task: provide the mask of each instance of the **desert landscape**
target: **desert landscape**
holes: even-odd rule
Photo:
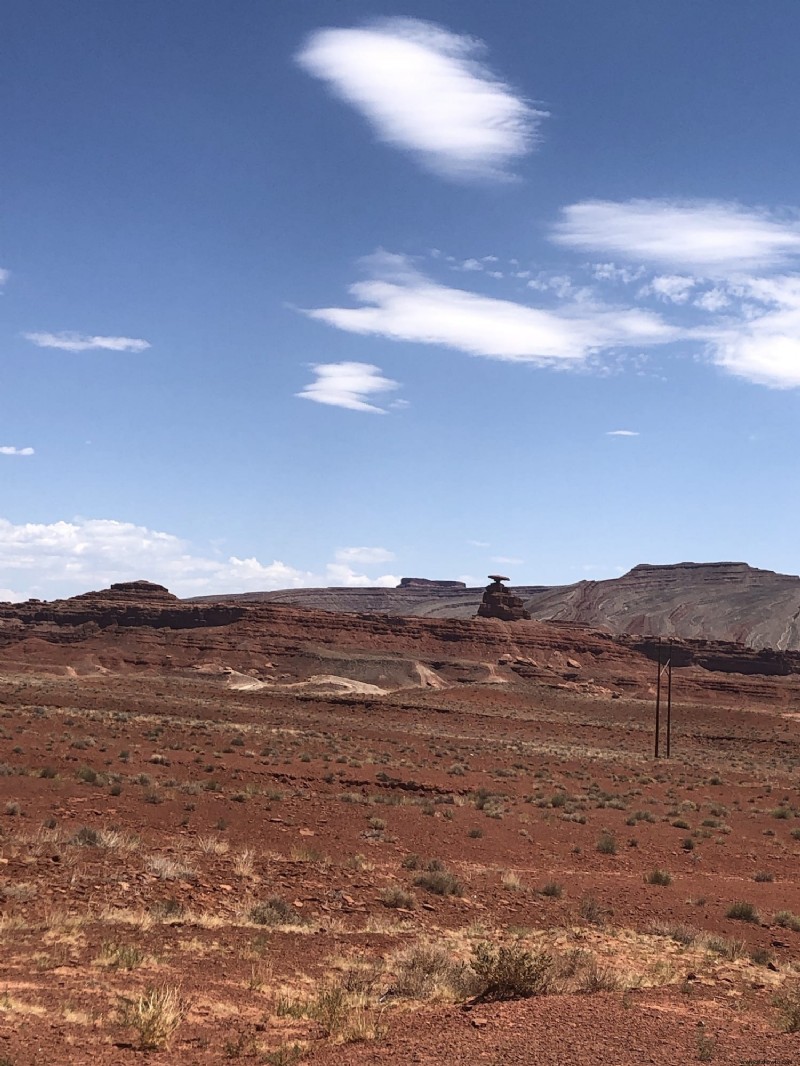
[[[135,582],[61,601],[0,604],[0,687],[2,714],[0,1062],[8,1066],[50,1063],[152,1063],[486,1064],[796,1063],[800,1036],[800,803],[797,798],[800,653],[683,637],[673,643],[672,757],[653,758],[657,642],[566,623],[337,612],[265,602],[179,600],[160,586]]]

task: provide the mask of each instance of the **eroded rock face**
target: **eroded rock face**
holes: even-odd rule
[[[245,609],[233,604],[186,604],[162,585],[144,581],[135,581],[114,584],[107,589],[85,593],[63,600],[49,601],[31,600],[14,604],[0,604],[0,640],[13,623],[45,623],[58,627],[94,626],[103,629],[111,627],[192,628],[204,628],[228,625],[243,617]]]
[[[490,584],[485,589],[482,601],[477,612],[478,617],[499,619],[505,621],[511,621],[530,620],[531,615],[525,608],[521,599],[513,594],[501,582],[506,579],[496,575],[489,575],[492,579]]]

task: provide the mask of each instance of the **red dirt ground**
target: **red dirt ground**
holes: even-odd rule
[[[748,677],[690,667],[676,673],[672,759],[652,759],[652,663],[629,648],[585,634],[527,624],[413,622],[403,630],[345,626],[311,611],[278,610],[226,626],[193,629],[15,624],[0,643],[0,936],[0,1065],[256,1062],[342,1064],[617,1064],[754,1061],[788,1066],[800,1061],[800,1034],[787,1031],[786,1002],[795,997],[800,1025],[800,835],[797,677]],[[477,944],[550,954],[554,979],[544,994],[506,1002],[486,1001],[465,986]],[[149,987],[174,989],[180,998],[178,1022],[165,1047],[145,1050],[131,1008]],[[426,945],[437,948],[464,980],[409,991],[407,957]],[[332,696],[282,687],[325,672],[380,685],[388,670],[400,687],[378,694]],[[441,895],[417,883],[432,859],[460,882],[460,895]],[[445,688],[411,687],[407,665],[413,660],[436,672]],[[501,659],[513,644],[517,658],[534,659],[539,677],[522,676]],[[278,898],[286,909],[262,922],[257,905]],[[726,916],[736,900],[753,904],[752,921]],[[324,1013],[319,993],[332,991],[339,1008]],[[244,674],[265,687],[235,689]]]

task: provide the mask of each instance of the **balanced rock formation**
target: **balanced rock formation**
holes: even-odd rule
[[[530,620],[531,614],[524,608],[523,601],[512,593],[501,583],[510,579],[501,575],[489,575],[490,583],[485,589],[482,600],[477,612],[478,617],[499,619],[505,621]]]

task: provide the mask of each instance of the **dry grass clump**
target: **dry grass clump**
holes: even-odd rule
[[[119,1016],[122,1024],[136,1030],[140,1050],[154,1050],[167,1047],[186,1014],[188,1009],[188,1003],[178,988],[166,985],[148,987],[143,993],[134,999],[124,999],[119,1009]]]
[[[672,876],[667,870],[659,868],[655,868],[645,876],[646,883],[665,887],[671,884],[672,880]]]
[[[442,896],[462,896],[464,892],[463,885],[455,875],[447,869],[440,860],[431,860],[427,865],[426,871],[415,878],[414,884],[434,894]]]
[[[781,1028],[788,1033],[800,1033],[800,983],[791,988],[775,999],[774,1003],[779,1009],[781,1017]]]
[[[406,909],[414,909],[416,901],[414,895],[398,886],[391,886],[382,890],[380,894],[381,901],[387,908]]]
[[[253,906],[248,913],[249,920],[257,925],[274,927],[283,926],[298,926],[304,924],[304,919],[295,908],[280,897],[274,896]]]
[[[304,998],[278,997],[275,1004],[277,1016],[289,1016],[296,1019],[306,1018],[318,1025],[323,1037],[335,1043],[355,1043],[378,1039],[382,1033],[380,1012],[374,1009],[367,993],[360,991],[351,991],[340,982],[329,982],[321,985],[314,995]]]
[[[773,922],[780,927],[789,929],[796,932],[800,932],[800,918],[788,910],[782,910],[775,913],[773,917]]]
[[[456,1000],[467,997],[477,991],[473,974],[465,963],[457,961],[445,947],[425,942],[412,945],[397,955],[390,964],[395,977],[389,992],[400,997],[416,1000]]]
[[[553,957],[544,952],[527,950],[519,944],[502,945],[494,947],[485,941],[476,945],[472,953],[471,966],[476,976],[479,988],[478,995],[483,1000],[509,1000],[546,994],[552,987]]]
[[[759,916],[754,904],[746,901],[738,900],[731,904],[726,913],[726,917],[730,919],[755,923],[759,920]]]
[[[164,856],[157,856],[150,857],[147,864],[150,871],[162,880],[194,880],[197,876],[196,871],[177,860]]]

